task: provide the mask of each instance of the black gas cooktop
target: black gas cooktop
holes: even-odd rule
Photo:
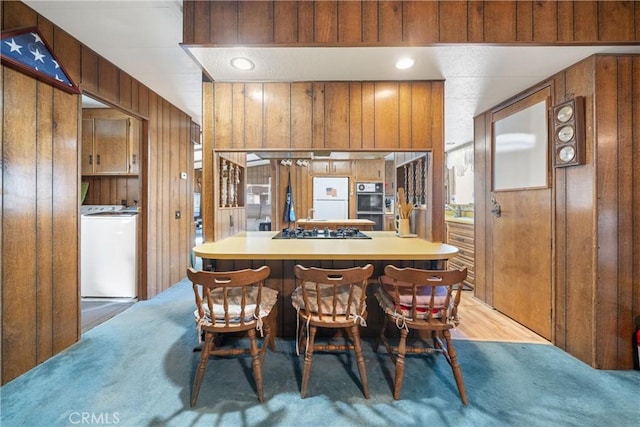
[[[338,228],[334,229],[322,228],[304,229],[300,227],[295,228],[286,228],[276,234],[272,239],[372,239],[357,228],[350,227]]]

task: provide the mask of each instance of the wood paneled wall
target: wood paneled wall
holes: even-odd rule
[[[435,149],[443,148],[444,94],[444,81],[399,81],[341,82],[321,82],[265,83],[261,82],[241,83],[205,83],[203,104],[205,115],[211,115],[211,126],[203,126],[204,150],[209,146],[217,150],[360,150],[373,151]]]
[[[223,1],[208,2],[185,0],[183,4],[183,42],[188,45],[348,45],[410,46],[441,43],[528,43],[563,44],[630,42],[640,40],[640,3],[636,1],[413,1]]]
[[[118,204],[123,200],[127,201],[126,206],[132,206],[136,200],[139,205],[141,201],[140,197],[139,180],[138,176],[84,176],[81,181],[89,183],[89,185],[84,203],[86,205],[99,205]]]
[[[1,382],[6,383],[74,343],[80,338],[79,253],[79,235],[80,175],[79,162],[81,110],[79,96],[68,94],[2,65],[0,130],[2,134],[2,203],[0,213],[2,240],[0,255],[2,282],[1,347],[2,359]],[[191,119],[187,115],[22,3],[2,2],[0,23],[3,30],[22,27],[37,26],[74,81],[87,93],[143,120],[143,134],[147,136],[141,147],[141,164],[142,194],[138,195],[143,209],[142,220],[143,233],[141,298],[153,296],[184,277],[194,236],[192,225],[192,168]],[[100,187],[112,189],[120,184],[111,182]],[[175,210],[182,210],[182,219],[174,220]],[[180,179],[181,171],[188,172],[189,180]]]
[[[567,96],[584,96],[586,100],[586,122],[587,158],[586,165],[554,169],[552,177],[554,204],[553,244],[554,248],[553,343],[593,367],[604,369],[632,369],[632,333],[634,329],[634,317],[640,314],[640,193],[640,134],[640,55],[597,55],[586,59],[551,77],[553,104],[559,103]],[[493,243],[486,215],[489,209],[486,205],[490,197],[491,145],[490,111],[475,119],[475,137],[476,209],[476,296],[491,304],[492,294],[490,263],[486,258]]]
[[[349,151],[432,151],[433,189],[428,203],[434,214],[425,219],[425,237],[440,242],[444,238],[443,200],[444,176],[444,81],[377,82],[310,82],[274,83],[203,83],[203,168],[205,184],[215,181],[213,158],[208,154],[214,150],[253,151],[299,151],[320,150]],[[207,199],[209,192],[203,188],[203,201],[209,210],[203,213],[204,240],[210,240],[217,236],[212,224],[213,208]],[[287,177],[277,187],[283,192]]]

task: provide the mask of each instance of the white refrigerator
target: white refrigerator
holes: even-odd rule
[[[349,218],[349,177],[313,177],[313,219],[322,219],[326,220],[345,219]]]

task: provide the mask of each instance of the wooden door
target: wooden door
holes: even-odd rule
[[[551,267],[552,263],[551,230],[551,189],[545,188],[528,190],[499,192],[494,195],[501,208],[500,218],[488,213],[493,223],[493,262],[494,308],[517,321],[547,339],[551,340]]]
[[[486,203],[487,209],[486,213],[492,232],[491,260],[492,264],[490,273],[493,277],[493,307],[549,340],[551,339],[552,242],[552,193],[549,176],[548,110],[550,95],[550,87],[544,87],[493,114],[492,135],[492,164],[491,179],[493,192],[490,197],[496,201]],[[501,212],[496,212],[498,206]]]

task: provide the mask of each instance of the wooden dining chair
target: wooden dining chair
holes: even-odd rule
[[[461,296],[462,283],[467,275],[467,270],[427,270],[412,268],[401,268],[391,265],[386,265],[384,275],[379,277],[379,286],[374,293],[384,313],[382,326],[375,344],[376,352],[381,341],[385,347],[396,367],[393,394],[395,400],[399,399],[402,386],[406,354],[427,354],[442,353],[452,369],[463,405],[468,403],[461,370],[451,336],[450,330],[459,324],[458,307]],[[386,331],[389,321],[400,330],[399,342],[395,347],[386,336]],[[406,339],[412,330],[417,337],[409,346]],[[420,331],[426,331],[430,337],[425,339]]]
[[[369,391],[365,363],[362,351],[359,327],[366,324],[366,291],[368,280],[373,275],[373,265],[367,264],[366,266],[341,269],[330,269],[315,267],[306,268],[300,265],[295,265],[294,270],[298,285],[292,294],[292,302],[297,311],[299,320],[297,345],[303,349],[305,355],[301,388],[301,397],[305,398],[310,375],[313,354],[318,351],[327,352],[336,352],[355,351],[364,396],[369,399]],[[320,327],[345,332],[345,344],[335,344],[324,340],[316,342],[316,335]]]
[[[195,406],[208,361],[211,356],[225,357],[251,354],[253,375],[259,402],[263,401],[262,363],[268,347],[275,351],[275,338],[278,291],[265,287],[263,282],[270,276],[270,269],[267,265],[256,269],[246,269],[234,271],[197,271],[190,267],[186,273],[192,284],[195,297],[196,309],[194,313],[199,339],[204,335],[204,343],[202,347],[200,361],[195,374],[190,404]],[[249,339],[249,347],[242,348],[225,346],[221,339],[224,334],[245,332]],[[264,336],[261,348],[258,345],[257,332]]]

